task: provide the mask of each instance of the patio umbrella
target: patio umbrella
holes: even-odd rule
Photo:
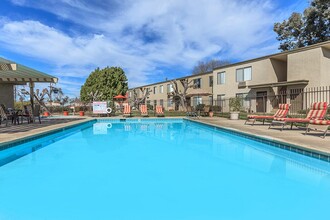
[[[203,89],[199,88],[197,89],[188,89],[186,97],[190,97],[197,96],[197,97],[202,96],[208,96],[213,94]]]
[[[126,97],[120,94],[116,96],[114,96],[114,99],[125,99]]]

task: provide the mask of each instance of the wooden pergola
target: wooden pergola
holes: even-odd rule
[[[0,86],[2,85],[1,84],[24,85],[29,84],[30,92],[30,100],[32,107],[33,105],[34,95],[34,91],[35,83],[56,83],[58,82],[58,78],[28,67],[6,59],[0,57]]]

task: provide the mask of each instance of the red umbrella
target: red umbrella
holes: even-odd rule
[[[122,95],[118,94],[120,95],[114,96],[114,99],[125,99],[126,97]]]

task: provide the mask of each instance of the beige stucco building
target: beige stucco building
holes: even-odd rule
[[[177,81],[184,79],[200,81],[199,83],[201,88],[211,93],[209,96],[192,96],[188,101],[192,106],[201,103],[208,105],[216,105],[221,106],[223,111],[229,111],[228,99],[232,97],[242,97],[244,110],[251,112],[269,112],[280,103],[291,103],[303,107],[308,104],[301,100],[303,90],[310,88],[317,88],[325,86],[330,86],[330,41],[325,42],[306,47],[249,60],[228,65],[215,69],[212,72],[175,79]],[[170,81],[166,81],[130,89],[129,94],[133,97],[133,91],[139,91],[138,97],[142,97],[143,91],[148,88],[150,92],[147,102],[152,105],[162,105],[166,108],[174,108],[172,99],[166,94],[171,91],[170,85]],[[330,100],[316,100],[315,101],[330,101]]]
[[[145,103],[154,106],[159,105],[163,106],[167,110],[179,110],[181,109],[178,103],[173,98],[170,94],[175,89],[171,81],[173,80],[167,80],[165,81],[129,89],[128,94],[129,98],[133,99],[135,92],[137,98],[142,98],[146,92],[146,90],[149,90],[149,94],[146,99]],[[213,72],[208,73],[200,74],[174,79],[177,83],[178,87],[178,90],[182,92],[184,88],[180,81],[187,79],[189,83],[190,88],[187,90],[187,94],[191,94],[195,91],[202,91],[206,93],[202,94],[198,94],[191,96],[187,97],[187,101],[188,105],[195,106],[200,103],[211,103],[213,98],[212,92],[213,84]]]

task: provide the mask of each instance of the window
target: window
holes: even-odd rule
[[[209,76],[209,86],[212,87],[213,85],[213,76]]]
[[[171,98],[172,99],[168,99],[167,103],[167,107],[172,107],[173,103],[173,99]]]
[[[236,97],[240,98],[241,100],[241,104],[243,108],[248,108],[250,107],[250,103],[248,98],[247,97],[248,93],[236,93]]]
[[[252,67],[247,67],[245,68],[237,69],[236,72],[236,82],[240,82],[252,80]]]
[[[194,82],[194,88],[201,88],[201,78],[197,78],[199,79],[194,79],[193,84]]]
[[[217,106],[219,106],[224,107],[225,105],[225,95],[223,94],[219,95],[217,95]]]
[[[159,93],[163,93],[164,91],[163,86],[162,84],[159,88]]]
[[[132,92],[130,90],[129,92],[129,98],[133,97],[132,96]]]
[[[153,88],[153,94],[156,94],[157,92],[157,87],[155,85]]]
[[[217,83],[218,85],[223,84],[225,84],[225,72],[220,72],[218,73],[217,74]]]
[[[212,106],[213,104],[213,96],[209,96],[209,104],[207,104]]]
[[[167,93],[173,92],[173,85],[171,84],[167,84]]]
[[[154,106],[157,106],[157,100],[154,100]]]
[[[193,106],[195,107],[200,104],[202,104],[202,97],[193,97]]]
[[[162,99],[160,99],[160,104],[163,108],[164,104],[164,100]]]

